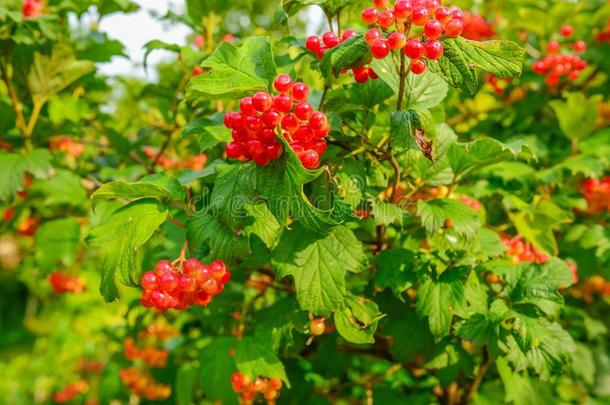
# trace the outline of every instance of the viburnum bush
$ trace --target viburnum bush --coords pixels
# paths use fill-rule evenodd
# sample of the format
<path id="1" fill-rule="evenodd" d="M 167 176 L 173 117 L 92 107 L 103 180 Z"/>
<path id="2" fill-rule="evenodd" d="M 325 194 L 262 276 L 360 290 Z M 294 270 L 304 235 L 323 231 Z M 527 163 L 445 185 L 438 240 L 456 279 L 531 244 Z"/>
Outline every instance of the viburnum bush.
<path id="1" fill-rule="evenodd" d="M 604 0 L 473 1 L 405 0 L 319 0 L 270 2 L 185 0 L 154 16 L 165 26 L 178 23 L 191 29 L 181 43 L 161 42 L 147 26 L 128 26 L 146 38 L 141 76 L 107 75 L 107 62 L 128 56 L 122 38 L 112 38 L 104 31 L 116 17 L 130 21 L 142 0 L 4 0 L 0 6 L 0 398 L 10 404 L 348 404 L 600 404 L 609 402 L 610 206 L 610 3 Z M 153 66 L 149 55 L 163 50 L 165 59 Z"/>

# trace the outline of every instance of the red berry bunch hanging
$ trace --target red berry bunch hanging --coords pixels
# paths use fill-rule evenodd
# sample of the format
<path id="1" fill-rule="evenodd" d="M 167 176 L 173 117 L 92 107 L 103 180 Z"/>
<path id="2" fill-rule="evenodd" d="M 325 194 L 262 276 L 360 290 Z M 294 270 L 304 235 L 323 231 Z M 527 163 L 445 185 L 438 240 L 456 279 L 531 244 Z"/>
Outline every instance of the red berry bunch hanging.
<path id="1" fill-rule="evenodd" d="M 510 237 L 502 236 L 501 239 L 502 243 L 507 246 L 507 254 L 512 257 L 514 264 L 533 262 L 540 263 L 544 263 L 549 260 L 549 256 L 539 250 L 528 242 L 524 242 L 521 236 Z"/>
<path id="2" fill-rule="evenodd" d="M 364 23 L 376 26 L 368 30 L 365 35 L 365 39 L 370 46 L 373 57 L 379 59 L 384 59 L 392 50 L 402 50 L 411 60 L 410 70 L 415 74 L 421 74 L 425 72 L 427 65 L 424 59 L 431 60 L 438 60 L 444 53 L 444 46 L 440 39 L 442 37 L 457 37 L 462 34 L 464 27 L 464 14 L 461 9 L 443 7 L 440 0 L 396 0 L 391 8 L 389 0 L 374 0 L 374 6 L 363 10 L 361 16 Z M 413 28 L 418 29 L 414 36 Z"/>
<path id="3" fill-rule="evenodd" d="M 259 377 L 254 380 L 251 379 L 239 372 L 232 373 L 231 380 L 232 386 L 235 392 L 240 394 L 241 403 L 252 403 L 256 398 L 258 394 L 262 395 L 268 404 L 273 404 L 278 396 L 283 384 L 280 378 L 272 378 L 270 379 Z"/>
<path id="4" fill-rule="evenodd" d="M 124 340 L 124 353 L 126 358 L 131 361 L 141 360 L 149 366 L 152 367 L 166 367 L 169 354 L 169 351 L 165 349 L 158 349 L 154 347 L 146 347 L 141 349 L 137 347 L 134 338 L 129 337 Z"/>
<path id="5" fill-rule="evenodd" d="M 54 402 L 59 403 L 64 403 L 72 401 L 77 395 L 85 393 L 89 390 L 89 385 L 85 380 L 80 380 L 69 384 L 59 391 L 54 394 L 53 397 Z"/>
<path id="6" fill-rule="evenodd" d="M 163 400 L 168 398 L 171 394 L 171 386 L 157 382 L 148 371 L 147 371 L 132 367 L 120 370 L 119 374 L 122 384 L 128 387 L 136 396 L 145 398 L 150 401 Z"/>
<path id="7" fill-rule="evenodd" d="M 496 33 L 493 25 L 480 15 L 468 12 L 464 12 L 464 28 L 461 36 L 467 39 L 472 40 L 479 41 L 492 38 L 496 35 Z"/>
<path id="8" fill-rule="evenodd" d="M 43 12 L 44 4 L 44 0 L 24 0 L 22 7 L 22 14 L 25 19 L 31 18 L 35 18 L 41 16 Z"/>
<path id="9" fill-rule="evenodd" d="M 559 85 L 562 77 L 566 77 L 570 81 L 574 81 L 578 79 L 582 70 L 587 66 L 587 62 L 578 55 L 586 50 L 587 46 L 585 42 L 581 40 L 562 42 L 554 39 L 548 42 L 546 49 L 547 54 L 541 59 L 535 62 L 532 67 L 533 72 L 546 76 L 545 83 L 551 87 L 555 87 Z M 560 35 L 565 38 L 571 37 L 574 29 L 570 26 L 564 26 L 561 30 Z"/>
<path id="10" fill-rule="evenodd" d="M 283 152 L 283 147 L 278 137 L 278 133 L 282 135 L 297 155 L 305 168 L 314 169 L 319 166 L 321 155 L 328 149 L 324 138 L 330 133 L 330 126 L 324 113 L 315 110 L 312 104 L 307 101 L 309 90 L 308 86 L 301 82 L 294 83 L 291 77 L 286 74 L 281 74 L 274 80 L 274 88 L 280 94 L 274 95 L 264 92 L 259 92 L 250 97 L 243 98 L 240 103 L 240 112 L 229 112 L 225 115 L 224 122 L 225 126 L 232 130 L 233 141 L 229 142 L 226 147 L 226 153 L 229 158 L 245 161 L 252 160 L 259 166 L 264 166 L 281 157 Z"/>
<path id="11" fill-rule="evenodd" d="M 588 204 L 588 213 L 600 213 L 606 211 L 610 211 L 610 176 L 606 176 L 605 178 L 599 180 L 597 179 L 588 179 L 581 185 L 581 191 Z"/>
<path id="12" fill-rule="evenodd" d="M 309 36 L 306 40 L 305 45 L 308 50 L 315 54 L 320 61 L 327 50 L 335 47 L 347 39 L 357 34 L 355 31 L 350 29 L 346 31 L 340 36 L 332 32 L 326 32 L 321 37 L 315 36 Z M 371 79 L 377 79 L 378 77 L 372 68 L 367 66 L 361 66 L 350 69 L 354 75 L 355 82 L 364 83 Z M 340 73 L 347 74 L 347 70 Z"/>
<path id="13" fill-rule="evenodd" d="M 78 293 L 82 293 L 85 289 L 85 282 L 81 277 L 67 275 L 63 273 L 55 271 L 49 275 L 48 280 L 52 288 L 54 294 Z"/>
<path id="14" fill-rule="evenodd" d="M 144 291 L 141 300 L 142 304 L 146 307 L 155 307 L 161 311 L 170 309 L 185 310 L 193 305 L 206 306 L 210 303 L 214 296 L 220 294 L 232 276 L 222 261 L 216 261 L 208 265 L 200 263 L 197 259 L 192 258 L 187 260 L 180 266 L 176 267 L 168 261 L 164 260 L 157 263 L 155 270 L 144 273 L 141 278 L 141 284 Z"/>

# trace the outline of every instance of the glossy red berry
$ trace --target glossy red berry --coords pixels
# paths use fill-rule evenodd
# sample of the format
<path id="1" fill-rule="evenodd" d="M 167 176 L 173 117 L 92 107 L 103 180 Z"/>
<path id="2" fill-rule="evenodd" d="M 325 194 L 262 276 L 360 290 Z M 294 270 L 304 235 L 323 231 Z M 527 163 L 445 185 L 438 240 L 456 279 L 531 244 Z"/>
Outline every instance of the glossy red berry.
<path id="1" fill-rule="evenodd" d="M 445 34 L 449 37 L 457 37 L 461 35 L 464 29 L 464 24 L 463 20 L 457 19 L 450 19 L 445 26 Z"/>
<path id="2" fill-rule="evenodd" d="M 422 74 L 426 71 L 427 66 L 425 62 L 421 59 L 414 59 L 411 61 L 410 68 L 411 72 L 417 75 Z"/>
<path id="3" fill-rule="evenodd" d="M 451 11 L 451 14 L 452 18 L 456 19 L 460 19 L 463 20 L 464 18 L 464 13 L 461 9 L 457 8 L 453 8 Z"/>
<path id="4" fill-rule="evenodd" d="M 253 105 L 251 97 L 244 97 L 240 102 L 240 111 L 245 115 L 252 115 L 256 113 L 256 111 Z"/>
<path id="5" fill-rule="evenodd" d="M 157 274 L 162 274 L 166 272 L 173 271 L 173 267 L 171 263 L 170 262 L 166 260 L 162 260 L 157 263 L 155 267 Z"/>
<path id="6" fill-rule="evenodd" d="M 324 334 L 325 328 L 325 324 L 323 319 L 315 319 L 311 321 L 310 326 L 310 330 L 312 334 L 312 335 L 317 336 Z"/>
<path id="7" fill-rule="evenodd" d="M 371 52 L 373 57 L 377 59 L 382 59 L 386 57 L 389 53 L 390 49 L 386 41 L 382 39 L 377 40 L 371 44 Z"/>
<path id="8" fill-rule="evenodd" d="M 316 53 L 319 51 L 320 47 L 320 39 L 316 36 L 309 36 L 306 40 L 305 44 L 306 48 L 312 52 Z"/>
<path id="9" fill-rule="evenodd" d="M 239 144 L 233 141 L 230 142 L 226 144 L 226 151 L 227 157 L 231 158 L 232 159 L 236 159 L 240 158 L 243 154 L 243 150 Z"/>
<path id="10" fill-rule="evenodd" d="M 255 110 L 259 112 L 263 112 L 271 108 L 272 104 L 272 96 L 267 93 L 263 92 L 257 92 L 252 98 L 252 104 Z"/>
<path id="11" fill-rule="evenodd" d="M 175 273 L 171 272 L 167 272 L 163 274 L 162 274 L 159 279 L 159 285 L 162 290 L 167 292 L 171 292 L 175 290 L 177 288 L 178 284 L 178 275 Z"/>
<path id="12" fill-rule="evenodd" d="M 373 4 L 378 8 L 385 8 L 389 6 L 390 2 L 390 0 L 373 0 Z"/>
<path id="13" fill-rule="evenodd" d="M 279 112 L 277 110 L 273 109 L 269 109 L 263 113 L 262 116 L 262 120 L 265 125 L 269 128 L 274 128 L 279 124 L 281 120 L 281 116 Z"/>
<path id="14" fill-rule="evenodd" d="M 309 90 L 308 86 L 301 82 L 298 82 L 293 85 L 292 92 L 292 96 L 294 100 L 298 102 L 305 101 L 309 95 Z"/>
<path id="15" fill-rule="evenodd" d="M 397 0 L 394 6 L 394 13 L 396 18 L 402 20 L 407 18 L 410 16 L 413 9 L 413 6 L 410 0 Z"/>
<path id="16" fill-rule="evenodd" d="M 558 52 L 560 48 L 560 45 L 558 41 L 554 40 L 551 40 L 547 45 L 547 51 L 552 54 Z"/>
<path id="17" fill-rule="evenodd" d="M 284 113 L 290 112 L 292 108 L 293 104 L 293 97 L 287 94 L 281 94 L 279 95 L 274 97 L 273 102 L 273 107 L 277 110 Z"/>
<path id="18" fill-rule="evenodd" d="M 196 290 L 197 286 L 196 280 L 193 278 L 183 274 L 179 278 L 178 285 L 178 289 L 183 292 L 193 292 Z"/>
<path id="19" fill-rule="evenodd" d="M 349 29 L 345 31 L 344 32 L 341 37 L 342 41 L 344 41 L 349 38 L 357 34 L 355 30 Z"/>
<path id="20" fill-rule="evenodd" d="M 387 43 L 390 49 L 393 50 L 402 49 L 406 45 L 407 39 L 406 35 L 404 33 L 400 32 L 394 32 L 389 35 L 389 36 L 387 40 Z"/>
<path id="21" fill-rule="evenodd" d="M 435 40 L 429 40 L 424 45 L 424 53 L 426 57 L 430 60 L 434 60 L 439 59 L 443 55 L 444 51 L 444 47 L 441 41 Z"/>
<path id="22" fill-rule="evenodd" d="M 440 37 L 442 35 L 443 31 L 443 26 L 440 21 L 436 20 L 430 20 L 425 24 L 424 29 L 424 35 L 430 39 L 436 39 Z"/>
<path id="23" fill-rule="evenodd" d="M 245 124 L 247 129 L 251 131 L 255 132 L 261 129 L 263 125 L 262 118 L 258 115 L 247 115 L 245 119 Z"/>
<path id="24" fill-rule="evenodd" d="M 386 28 L 390 27 L 391 26 L 395 23 L 395 18 L 394 13 L 391 9 L 386 9 L 380 13 L 378 19 L 378 23 L 381 27 Z"/>
<path id="25" fill-rule="evenodd" d="M 297 154 L 301 162 L 305 168 L 309 169 L 313 169 L 317 168 L 320 162 L 320 157 L 316 151 L 312 150 L 305 150 Z"/>
<path id="26" fill-rule="evenodd" d="M 144 273 L 141 278 L 141 284 L 144 290 L 152 290 L 159 287 L 159 279 L 158 275 L 153 272 L 148 272 Z"/>
<path id="27" fill-rule="evenodd" d="M 266 148 L 266 152 L 265 152 L 267 157 L 272 160 L 279 159 L 281 156 L 283 152 L 283 148 L 281 143 L 277 142 L 273 142 L 273 143 L 268 144 Z"/>
<path id="28" fill-rule="evenodd" d="M 279 74 L 274 81 L 274 87 L 279 93 L 284 94 L 282 93 L 287 93 L 291 90 L 293 83 L 293 81 L 290 75 L 286 74 Z M 313 37 L 316 38 L 317 40 L 317 37 Z"/>
<path id="29" fill-rule="evenodd" d="M 293 133 L 297 131 L 300 125 L 300 124 L 299 120 L 295 114 L 291 113 L 286 115 L 282 118 L 281 125 L 282 129 L 290 133 Z"/>
<path id="30" fill-rule="evenodd" d="M 294 112 L 297 117 L 301 120 L 308 120 L 314 110 L 313 105 L 307 102 L 301 102 L 295 106 Z"/>
<path id="31" fill-rule="evenodd" d="M 452 13 L 450 9 L 445 7 L 441 7 L 437 8 L 434 14 L 434 17 L 443 24 L 449 21 L 451 18 Z"/>
<path id="32" fill-rule="evenodd" d="M 405 55 L 411 59 L 415 59 L 419 58 L 423 55 L 424 51 L 424 46 L 422 41 L 416 39 L 412 39 L 407 42 L 405 46 L 404 51 Z"/>
<path id="33" fill-rule="evenodd" d="M 353 69 L 354 74 L 354 78 L 357 83 L 364 83 L 368 81 L 369 79 L 369 75 L 368 71 L 363 69 L 357 70 Z"/>
<path id="34" fill-rule="evenodd" d="M 340 43 L 340 40 L 336 33 L 331 32 L 327 32 L 323 34 L 322 39 L 323 43 L 329 48 L 332 48 L 336 46 Z"/>
<path id="35" fill-rule="evenodd" d="M 378 18 L 379 14 L 377 10 L 375 8 L 371 7 L 363 10 L 361 16 L 362 20 L 365 24 L 370 25 L 377 23 Z"/>
<path id="36" fill-rule="evenodd" d="M 427 8 L 423 7 L 417 7 L 413 9 L 411 17 L 413 24 L 417 26 L 424 26 L 429 19 L 429 12 Z"/>
<path id="37" fill-rule="evenodd" d="M 565 25 L 561 27 L 561 35 L 564 37 L 569 37 L 573 34 L 574 30 L 573 26 L 569 25 Z"/>
<path id="38" fill-rule="evenodd" d="M 373 28 L 368 30 L 365 34 L 365 41 L 370 45 L 371 45 L 377 40 L 381 38 L 381 32 L 378 30 Z"/>
<path id="39" fill-rule="evenodd" d="M 587 45 L 584 41 L 580 40 L 575 42 L 574 43 L 572 46 L 573 50 L 577 52 L 583 52 L 586 50 L 587 46 Z"/>

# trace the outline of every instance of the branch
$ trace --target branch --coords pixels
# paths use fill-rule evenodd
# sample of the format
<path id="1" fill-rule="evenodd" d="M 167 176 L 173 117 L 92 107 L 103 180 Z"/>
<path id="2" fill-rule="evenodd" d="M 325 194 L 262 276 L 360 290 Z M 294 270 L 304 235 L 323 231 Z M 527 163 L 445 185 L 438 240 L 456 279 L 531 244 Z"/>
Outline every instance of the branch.
<path id="1" fill-rule="evenodd" d="M 469 389 L 467 394 L 463 402 L 465 404 L 469 403 L 473 399 L 477 392 L 482 382 L 492 363 L 488 351 L 485 346 L 483 349 L 483 361 L 472 384 Z"/>
<path id="2" fill-rule="evenodd" d="M 0 63 L 0 73 L 7 89 L 15 115 L 16 126 L 20 133 L 25 136 L 26 131 L 26 127 L 25 120 L 23 114 L 23 108 L 12 85 L 12 83 L 8 75 L 7 69 L 4 63 Z"/>

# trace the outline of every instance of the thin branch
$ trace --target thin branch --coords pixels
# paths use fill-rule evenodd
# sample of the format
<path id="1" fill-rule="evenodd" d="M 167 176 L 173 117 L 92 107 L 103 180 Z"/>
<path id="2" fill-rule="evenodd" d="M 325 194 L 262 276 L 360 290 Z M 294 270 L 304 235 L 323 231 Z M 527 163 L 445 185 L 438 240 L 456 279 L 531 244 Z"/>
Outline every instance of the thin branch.
<path id="1" fill-rule="evenodd" d="M 472 384 L 469 389 L 465 399 L 463 403 L 467 404 L 472 400 L 478 391 L 483 380 L 489 369 L 492 364 L 488 351 L 485 346 L 483 349 L 483 362 L 479 368 L 479 369 Z"/>
<path id="2" fill-rule="evenodd" d="M 11 81 L 8 75 L 7 69 L 4 63 L 0 63 L 0 73 L 7 89 L 15 115 L 16 125 L 17 128 L 22 135 L 25 135 L 26 131 L 26 125 L 25 120 L 23 114 L 23 108 L 21 103 L 18 98 L 14 89 Z"/>

